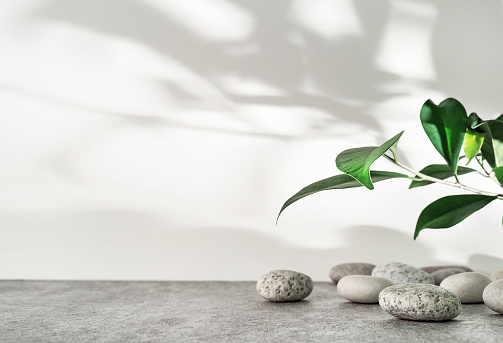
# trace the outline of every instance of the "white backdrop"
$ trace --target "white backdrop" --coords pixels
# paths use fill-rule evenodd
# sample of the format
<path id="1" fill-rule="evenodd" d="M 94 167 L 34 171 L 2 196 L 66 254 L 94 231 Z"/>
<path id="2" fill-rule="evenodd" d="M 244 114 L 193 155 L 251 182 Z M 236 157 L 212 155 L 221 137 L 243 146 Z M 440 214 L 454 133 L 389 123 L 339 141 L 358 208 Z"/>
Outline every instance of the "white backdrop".
<path id="1" fill-rule="evenodd" d="M 328 269 L 335 264 L 356 261 L 379 263 L 398 261 L 418 266 L 442 263 L 467 264 L 477 270 L 487 272 L 503 268 L 502 205 L 494 203 L 450 230 L 424 230 L 416 241 L 411 240 L 417 217 L 426 205 L 444 195 L 461 193 L 440 185 L 407 191 L 407 180 L 378 183 L 374 191 L 359 189 L 324 192 L 302 200 L 285 211 L 276 227 L 276 215 L 285 200 L 307 184 L 338 173 L 333 158 L 345 148 L 380 144 L 404 129 L 398 155 L 416 169 L 442 161 L 423 132 L 419 120 L 419 108 L 428 97 L 437 103 L 447 97 L 457 97 L 468 109 L 489 120 L 503 112 L 503 6 L 501 1 L 345 0 L 84 0 L 0 0 L 0 157 L 0 279 L 125 279 L 254 280 L 271 269 L 296 269 L 318 280 L 328 280 Z M 377 169 L 391 168 L 386 161 L 377 161 Z"/>

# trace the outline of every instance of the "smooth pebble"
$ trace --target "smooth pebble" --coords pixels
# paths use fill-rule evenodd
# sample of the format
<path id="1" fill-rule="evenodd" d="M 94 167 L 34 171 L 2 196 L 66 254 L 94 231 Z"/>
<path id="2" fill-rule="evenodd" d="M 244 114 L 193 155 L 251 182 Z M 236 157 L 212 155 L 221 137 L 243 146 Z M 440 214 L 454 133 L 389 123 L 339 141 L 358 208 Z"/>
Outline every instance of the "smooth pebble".
<path id="1" fill-rule="evenodd" d="M 341 278 L 337 285 L 337 290 L 341 296 L 350 301 L 358 303 L 378 303 L 379 299 L 379 294 L 384 288 L 394 285 L 389 279 L 367 275 L 349 275 Z"/>
<path id="2" fill-rule="evenodd" d="M 487 285 L 491 284 L 491 281 L 489 277 L 481 273 L 475 272 L 466 272 L 454 275 L 448 277 L 441 282 L 440 286 L 452 292 L 460 299 L 461 303 L 478 303 L 483 302 L 483 292 Z"/>
<path id="3" fill-rule="evenodd" d="M 465 272 L 463 269 L 455 268 L 448 268 L 444 269 L 441 269 L 433 272 L 430 274 L 434 277 L 435 285 L 440 285 L 441 282 L 446 278 L 453 275 Z"/>
<path id="4" fill-rule="evenodd" d="M 438 286 L 430 284 L 403 284 L 401 285 L 396 285 L 385 288 L 379 295 L 379 303 L 382 309 L 393 316 L 403 319 L 425 321 L 443 321 L 452 319 L 459 315 L 461 311 L 461 301 L 451 292 Z"/>
<path id="5" fill-rule="evenodd" d="M 492 281 L 494 281 L 498 280 L 503 279 L 503 270 L 500 270 L 493 272 L 490 277 Z"/>
<path id="6" fill-rule="evenodd" d="M 334 283 L 338 283 L 340 279 L 346 276 L 351 275 L 370 275 L 375 266 L 374 264 L 357 262 L 352 263 L 345 263 L 336 265 L 331 268 L 329 272 L 329 276 Z"/>
<path id="7" fill-rule="evenodd" d="M 272 302 L 278 302 L 297 301 L 305 298 L 313 291 L 313 282 L 311 278 L 305 274 L 289 270 L 275 270 L 263 275 L 257 282 L 256 289 L 259 295 L 263 297 L 263 298 Z"/>
<path id="8" fill-rule="evenodd" d="M 491 283 L 484 289 L 483 294 L 483 300 L 486 306 L 487 306 L 492 310 L 499 313 L 503 313 L 503 280 L 501 279 Z"/>
<path id="9" fill-rule="evenodd" d="M 394 262 L 388 264 L 376 266 L 372 272 L 372 276 L 377 276 L 386 278 L 392 281 L 395 285 L 402 284 L 411 283 L 415 283 L 434 284 L 434 278 L 428 273 L 412 266 L 406 264 Z"/>
<path id="10" fill-rule="evenodd" d="M 418 268 L 430 274 L 438 270 L 452 268 L 456 268 L 464 270 L 466 272 L 472 272 L 474 271 L 470 268 L 466 266 L 458 265 L 444 265 L 440 266 L 429 266 Z"/>

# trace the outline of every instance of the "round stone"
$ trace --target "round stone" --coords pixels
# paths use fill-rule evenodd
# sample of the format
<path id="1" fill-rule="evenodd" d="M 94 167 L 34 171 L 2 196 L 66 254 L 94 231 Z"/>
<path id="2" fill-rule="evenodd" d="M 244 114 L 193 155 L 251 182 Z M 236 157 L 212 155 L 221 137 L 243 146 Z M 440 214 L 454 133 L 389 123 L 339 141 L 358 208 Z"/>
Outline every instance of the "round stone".
<path id="1" fill-rule="evenodd" d="M 441 282 L 440 286 L 454 293 L 459 298 L 462 303 L 478 303 L 483 302 L 483 292 L 487 285 L 491 284 L 491 281 L 489 277 L 481 273 L 475 272 L 466 272 L 453 275 L 448 277 Z"/>
<path id="2" fill-rule="evenodd" d="M 500 271 L 496 271 L 492 273 L 490 278 L 491 278 L 492 281 L 494 281 L 498 280 L 503 279 L 503 270 L 498 270 Z"/>
<path id="3" fill-rule="evenodd" d="M 278 302 L 297 301 L 305 298 L 313 291 L 313 282 L 311 278 L 305 274 L 289 270 L 275 270 L 263 275 L 257 282 L 256 289 L 259 295 L 265 299 L 274 302 Z"/>
<path id="4" fill-rule="evenodd" d="M 438 270 L 452 268 L 456 268 L 461 269 L 466 272 L 472 272 L 474 271 L 470 268 L 466 266 L 456 265 L 444 265 L 440 266 L 430 266 L 418 268 L 430 274 Z"/>
<path id="5" fill-rule="evenodd" d="M 367 275 L 349 275 L 341 278 L 337 285 L 337 290 L 341 296 L 350 301 L 358 303 L 377 303 L 379 300 L 379 294 L 384 288 L 394 285 L 389 279 Z"/>
<path id="6" fill-rule="evenodd" d="M 442 269 L 435 271 L 431 273 L 431 276 L 433 276 L 435 283 L 435 285 L 440 285 L 441 282 L 446 278 L 453 275 L 465 272 L 464 270 L 457 268 L 445 268 L 447 269 Z"/>
<path id="7" fill-rule="evenodd" d="M 400 284 L 415 283 L 434 284 L 434 278 L 428 273 L 412 266 L 406 264 L 394 262 L 388 264 L 376 266 L 372 272 L 372 276 L 377 276 L 386 278 L 392 281 L 396 285 Z"/>
<path id="8" fill-rule="evenodd" d="M 499 313 L 503 313 L 503 279 L 502 279 L 491 282 L 484 290 L 483 293 L 483 300 L 486 305 L 492 310 Z"/>
<path id="9" fill-rule="evenodd" d="M 430 284 L 403 284 L 401 285 L 396 285 L 385 288 L 379 295 L 379 303 L 382 309 L 388 313 L 396 317 L 409 320 L 432 321 L 443 321 L 452 319 L 459 315 L 461 311 L 461 301 L 451 292 L 438 286 Z"/>
<path id="10" fill-rule="evenodd" d="M 338 283 L 340 279 L 346 276 L 351 275 L 370 275 L 375 266 L 374 264 L 365 263 L 357 262 L 352 263 L 345 263 L 336 265 L 331 268 L 329 272 L 329 276 L 334 283 Z"/>

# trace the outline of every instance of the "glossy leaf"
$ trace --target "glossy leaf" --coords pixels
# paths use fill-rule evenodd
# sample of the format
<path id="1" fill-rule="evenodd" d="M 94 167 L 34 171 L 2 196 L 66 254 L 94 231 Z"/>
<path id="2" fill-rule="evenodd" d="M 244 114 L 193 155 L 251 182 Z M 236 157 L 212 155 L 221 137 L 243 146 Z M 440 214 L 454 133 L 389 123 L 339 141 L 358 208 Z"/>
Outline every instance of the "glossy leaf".
<path id="1" fill-rule="evenodd" d="M 309 195 L 322 191 L 336 189 L 340 189 L 361 187 L 363 185 L 351 176 L 346 174 L 341 174 L 339 175 L 333 176 L 316 182 L 310 185 L 305 187 L 287 200 L 282 207 L 278 215 L 278 218 L 286 208 L 295 202 Z M 408 176 L 400 173 L 381 171 L 371 171 L 372 182 L 377 182 L 395 178 L 405 178 L 412 179 Z"/>
<path id="2" fill-rule="evenodd" d="M 444 197 L 435 201 L 426 207 L 421 213 L 418 219 L 414 235 L 414 241 L 423 229 L 429 228 L 434 229 L 449 228 L 459 223 L 475 212 L 479 210 L 497 198 L 496 196 L 489 196 L 473 194 L 467 194 L 463 195 L 455 195 Z"/>
<path id="3" fill-rule="evenodd" d="M 425 101 L 420 113 L 420 117 L 422 125 L 427 135 L 434 146 L 445 160 L 455 175 L 457 175 L 457 165 L 461 149 L 463 145 L 465 133 L 467 125 L 467 114 L 465 109 L 460 102 L 453 98 L 449 98 L 436 105 L 430 100 Z"/>
<path id="4" fill-rule="evenodd" d="M 442 164 L 434 164 L 426 167 L 421 170 L 420 173 L 439 179 L 445 179 L 453 176 L 452 172 L 448 165 Z M 412 181 L 409 187 L 409 189 L 428 185 L 434 183 L 430 181 L 421 181 Z M 460 166 L 458 169 L 458 175 L 461 175 L 477 171 L 474 169 Z"/>
<path id="5" fill-rule="evenodd" d="M 496 178 L 500 184 L 501 185 L 503 186 L 503 166 L 499 167 L 497 167 L 492 170 L 494 173 Z"/>
<path id="6" fill-rule="evenodd" d="M 482 154 L 492 168 L 503 166 L 503 121 L 495 120 L 490 120 L 483 123 L 478 127 L 484 132 L 485 136 L 484 142 L 481 149 Z"/>
<path id="7" fill-rule="evenodd" d="M 403 133 L 402 131 L 378 147 L 364 147 L 345 150 L 336 157 L 336 166 L 343 172 L 353 177 L 370 190 L 374 189 L 370 174 L 370 167 L 374 161 L 380 157 L 390 149 L 392 149 L 392 153 L 395 154 L 396 146 L 399 139 Z"/>

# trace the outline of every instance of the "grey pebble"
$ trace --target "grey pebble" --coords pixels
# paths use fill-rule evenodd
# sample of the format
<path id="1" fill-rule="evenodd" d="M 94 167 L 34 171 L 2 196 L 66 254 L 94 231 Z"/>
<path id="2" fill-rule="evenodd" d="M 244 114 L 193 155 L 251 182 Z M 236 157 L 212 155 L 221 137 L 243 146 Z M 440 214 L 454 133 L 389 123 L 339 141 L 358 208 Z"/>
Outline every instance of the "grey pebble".
<path id="1" fill-rule="evenodd" d="M 379 295 L 379 303 L 382 309 L 388 313 L 396 317 L 409 320 L 432 321 L 443 321 L 452 319 L 459 315 L 461 311 L 461 301 L 451 292 L 438 286 L 429 284 L 403 284 L 401 285 L 396 285 L 385 288 Z"/>
<path id="2" fill-rule="evenodd" d="M 492 282 L 489 277 L 481 273 L 475 272 L 466 272 L 450 276 L 443 280 L 440 286 L 454 293 L 459 298 L 462 303 L 479 303 L 483 302 L 483 292 L 487 285 L 488 285 Z"/>
<path id="3" fill-rule="evenodd" d="M 487 306 L 492 310 L 499 313 L 503 313 L 503 280 L 501 279 L 491 283 L 484 289 L 483 294 L 483 300 L 486 306 Z"/>
<path id="4" fill-rule="evenodd" d="M 313 290 L 313 282 L 311 278 L 305 274 L 289 270 L 274 270 L 263 275 L 257 282 L 256 289 L 259 295 L 265 299 L 272 302 L 284 302 L 301 300 L 307 297 Z"/>
<path id="5" fill-rule="evenodd" d="M 378 303 L 379 299 L 379 294 L 384 288 L 394 285 L 389 279 L 367 275 L 349 275 L 342 278 L 337 285 L 337 290 L 341 296 L 350 301 L 358 303 Z"/>
<path id="6" fill-rule="evenodd" d="M 492 281 L 494 281 L 498 280 L 503 279 L 503 270 L 500 270 L 493 272 L 490 277 Z"/>
<path id="7" fill-rule="evenodd" d="M 443 265 L 439 266 L 429 266 L 418 268 L 430 274 L 438 270 L 445 269 L 455 268 L 464 270 L 466 272 L 472 272 L 474 271 L 470 268 L 466 266 L 458 265 Z"/>
<path id="8" fill-rule="evenodd" d="M 453 275 L 465 272 L 463 269 L 455 268 L 445 268 L 447 269 L 442 269 L 435 271 L 431 273 L 431 276 L 433 276 L 435 283 L 435 285 L 440 285 L 441 282 L 446 278 Z"/>
<path id="9" fill-rule="evenodd" d="M 352 263 L 345 263 L 336 265 L 331 268 L 329 272 L 329 276 L 334 283 L 338 283 L 340 279 L 346 276 L 351 275 L 370 275 L 375 266 L 374 264 L 358 262 L 354 262 Z"/>
<path id="10" fill-rule="evenodd" d="M 377 276 L 386 278 L 392 281 L 395 285 L 402 284 L 411 283 L 415 283 L 434 284 L 434 278 L 428 273 L 412 266 L 406 264 L 394 262 L 387 264 L 383 265 L 379 265 L 374 268 L 372 272 L 372 276 Z"/>

